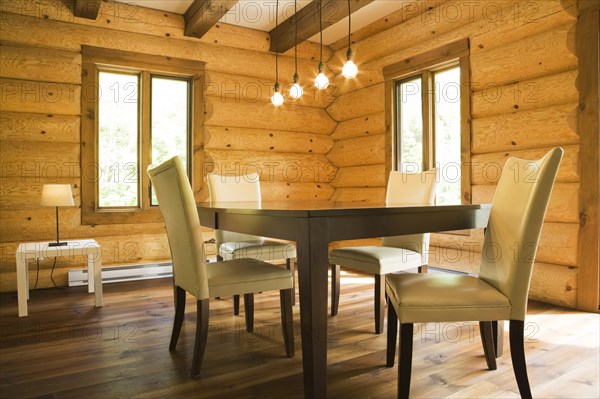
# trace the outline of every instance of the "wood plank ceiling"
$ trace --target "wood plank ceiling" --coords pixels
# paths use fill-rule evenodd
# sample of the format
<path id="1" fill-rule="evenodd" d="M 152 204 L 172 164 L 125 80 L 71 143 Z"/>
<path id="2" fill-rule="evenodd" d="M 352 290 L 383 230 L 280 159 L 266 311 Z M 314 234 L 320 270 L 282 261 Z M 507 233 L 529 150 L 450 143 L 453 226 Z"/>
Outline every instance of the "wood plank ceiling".
<path id="1" fill-rule="evenodd" d="M 270 51 L 283 53 L 296 45 L 295 33 L 297 24 L 297 37 L 298 43 L 302 42 L 320 32 L 319 15 L 319 9 L 321 10 L 322 20 L 322 30 L 340 21 L 348 16 L 348 8 L 345 1 L 335 0 L 314 0 L 309 4 L 298 11 L 297 15 L 292 15 L 269 32 L 271 46 Z M 185 27 L 185 36 L 201 38 L 231 9 L 237 4 L 239 0 L 195 0 L 184 13 Z M 95 20 L 98 16 L 101 0 L 76 0 L 74 14 L 78 17 Z M 350 0 L 350 13 L 355 12 L 374 1 L 375 0 Z"/>

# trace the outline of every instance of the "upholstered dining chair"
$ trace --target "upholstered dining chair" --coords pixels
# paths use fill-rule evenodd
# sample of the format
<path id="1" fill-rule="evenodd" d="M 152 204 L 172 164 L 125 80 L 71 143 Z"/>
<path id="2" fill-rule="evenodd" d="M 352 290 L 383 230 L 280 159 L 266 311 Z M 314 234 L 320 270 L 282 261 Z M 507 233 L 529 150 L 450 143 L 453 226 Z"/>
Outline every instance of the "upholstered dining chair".
<path id="1" fill-rule="evenodd" d="M 375 323 L 375 332 L 380 335 L 383 331 L 385 304 L 385 293 L 384 282 L 385 274 L 413 269 L 417 269 L 421 272 L 426 270 L 428 259 L 429 234 L 418 234 L 401 236 L 383 237 L 382 246 L 370 246 L 348 247 L 332 250 L 329 255 L 329 261 L 331 269 L 331 316 L 337 315 L 339 306 L 340 288 L 340 266 L 374 275 L 375 291 L 374 305 Z M 386 196 L 386 203 L 397 205 L 433 205 L 435 200 L 437 173 L 435 169 L 421 173 L 409 174 L 393 171 L 389 175 Z"/>
<path id="2" fill-rule="evenodd" d="M 172 257 L 175 295 L 175 315 L 169 350 L 175 350 L 184 317 L 186 298 L 186 291 L 197 299 L 197 320 L 194 351 L 191 372 L 192 376 L 199 375 L 207 341 L 209 321 L 209 298 L 238 294 L 244 294 L 245 298 L 251 298 L 256 291 L 280 290 L 281 318 L 287 357 L 294 357 L 294 341 L 292 319 L 292 294 L 293 274 L 288 270 L 259 260 L 241 258 L 219 262 L 205 263 L 202 233 L 194 196 L 182 163 L 178 157 L 174 157 L 158 166 L 148 168 L 148 173 L 156 191 L 159 207 L 165 223 Z M 246 328 L 249 333 L 253 331 L 253 308 L 246 307 Z"/>
<path id="3" fill-rule="evenodd" d="M 389 298 L 388 313 L 387 366 L 393 367 L 399 321 L 400 350 L 398 356 L 398 398 L 409 397 L 412 360 L 413 332 L 413 323 L 479 321 L 485 358 L 489 369 L 496 370 L 495 339 L 492 329 L 492 322 L 500 320 L 510 320 L 509 334 L 511 357 L 519 391 L 522 398 L 531 398 L 524 352 L 524 322 L 533 264 L 543 222 L 549 199 L 563 152 L 562 148 L 554 148 L 539 160 L 531 161 L 511 157 L 507 160 L 497 186 L 484 239 L 479 277 L 436 274 L 410 274 L 388 275 L 386 279 L 386 291 Z"/>
<path id="4" fill-rule="evenodd" d="M 268 262 L 285 259 L 287 269 L 294 272 L 294 265 L 291 259 L 296 258 L 296 249 L 293 244 L 268 240 L 262 237 L 227 231 L 221 230 L 215 230 L 218 260 L 227 260 L 241 258 L 253 258 Z M 227 175 L 207 174 L 207 180 L 211 202 L 238 202 L 242 201 L 261 202 L 261 193 L 259 176 L 256 172 L 245 175 Z M 234 314 L 239 314 L 239 296 L 234 296 Z M 294 286 L 292 304 L 295 305 L 295 288 Z"/>

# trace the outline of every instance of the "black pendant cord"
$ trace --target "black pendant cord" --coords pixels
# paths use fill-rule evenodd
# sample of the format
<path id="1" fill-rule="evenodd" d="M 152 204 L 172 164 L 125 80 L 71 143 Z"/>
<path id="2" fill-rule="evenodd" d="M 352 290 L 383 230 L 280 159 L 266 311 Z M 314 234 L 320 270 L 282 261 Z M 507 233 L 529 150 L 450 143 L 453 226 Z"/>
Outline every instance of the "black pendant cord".
<path id="1" fill-rule="evenodd" d="M 278 62 L 279 42 L 279 34 L 277 34 L 276 37 L 276 81 L 276 85 L 277 87 L 279 83 L 278 80 Z M 276 5 L 276 28 L 278 25 L 278 4 L 279 0 L 277 0 Z"/>
<path id="2" fill-rule="evenodd" d="M 298 72 L 297 57 L 297 6 L 297 0 L 294 0 L 294 8 L 295 12 L 294 14 L 295 24 L 294 22 L 295 27 L 294 52 L 295 69 L 294 80 L 295 84 L 298 77 L 297 70 Z"/>
<path id="3" fill-rule="evenodd" d="M 319 16 L 320 36 L 320 56 L 319 71 L 322 71 L 323 63 L 322 64 L 323 42 L 323 38 L 322 17 L 322 0 L 320 0 L 319 5 Z"/>
<path id="4" fill-rule="evenodd" d="M 350 52 L 351 46 L 351 15 L 350 4 L 350 0 L 348 0 L 348 12 L 349 16 L 348 27 L 348 49 Z"/>

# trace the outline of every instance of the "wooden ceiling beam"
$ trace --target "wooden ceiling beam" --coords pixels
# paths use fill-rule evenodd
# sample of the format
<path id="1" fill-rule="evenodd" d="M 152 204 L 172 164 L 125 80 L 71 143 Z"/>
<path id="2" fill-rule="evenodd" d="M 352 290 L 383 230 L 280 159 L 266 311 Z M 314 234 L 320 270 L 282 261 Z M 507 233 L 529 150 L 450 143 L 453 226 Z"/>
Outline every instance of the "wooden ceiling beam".
<path id="1" fill-rule="evenodd" d="M 96 19 L 98 15 L 101 3 L 101 0 L 77 0 L 75 3 L 74 15 L 77 17 L 84 18 L 92 20 Z"/>
<path id="2" fill-rule="evenodd" d="M 230 9 L 234 7 L 238 0 L 195 0 L 190 6 L 184 14 L 185 26 L 184 35 L 186 36 L 200 38 L 206 34 Z"/>
<path id="3" fill-rule="evenodd" d="M 318 33 L 320 28 L 319 23 L 319 5 L 321 5 L 322 23 L 323 30 L 348 16 L 348 8 L 347 1 L 333 0 L 314 0 L 309 4 L 297 12 L 297 17 L 294 15 L 286 20 L 269 32 L 270 38 L 270 51 L 282 53 L 292 48 L 296 45 L 295 38 L 295 24 L 298 24 L 298 43 L 302 42 Z M 355 12 L 374 1 L 375 0 L 351 0 L 350 9 L 351 13 Z"/>

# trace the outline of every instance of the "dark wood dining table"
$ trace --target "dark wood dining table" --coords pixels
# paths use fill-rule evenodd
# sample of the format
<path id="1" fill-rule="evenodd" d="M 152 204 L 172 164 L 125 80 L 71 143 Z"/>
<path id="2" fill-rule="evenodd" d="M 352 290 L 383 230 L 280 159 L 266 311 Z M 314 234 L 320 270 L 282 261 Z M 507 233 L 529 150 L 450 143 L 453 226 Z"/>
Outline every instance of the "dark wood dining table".
<path id="1" fill-rule="evenodd" d="M 305 398 L 327 398 L 327 336 L 328 244 L 333 241 L 480 228 L 486 227 L 492 205 L 403 206 L 381 203 L 346 203 L 322 201 L 282 201 L 278 202 L 218 202 L 197 204 L 201 225 L 212 228 L 292 241 L 296 242 L 297 251 L 304 392 Z"/>

